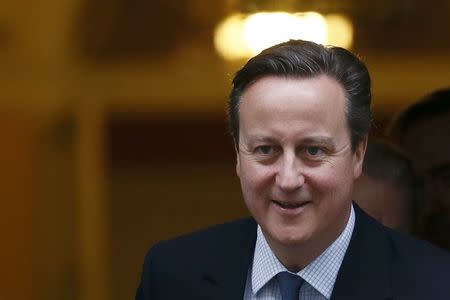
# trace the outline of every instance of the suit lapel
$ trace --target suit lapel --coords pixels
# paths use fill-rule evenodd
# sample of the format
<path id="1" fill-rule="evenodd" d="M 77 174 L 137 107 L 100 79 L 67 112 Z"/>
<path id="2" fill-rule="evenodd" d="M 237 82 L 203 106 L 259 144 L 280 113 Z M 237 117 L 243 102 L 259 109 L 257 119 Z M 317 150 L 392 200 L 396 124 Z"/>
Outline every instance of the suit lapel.
<path id="1" fill-rule="evenodd" d="M 364 299 L 369 300 L 392 299 L 391 294 L 391 273 L 390 269 L 393 252 L 383 228 L 372 219 L 365 214 L 358 206 L 354 204 L 356 216 L 355 226 L 349 246 L 338 274 L 331 298 L 332 300 L 351 299 Z"/>
<path id="2" fill-rule="evenodd" d="M 202 277 L 204 283 L 206 299 L 243 299 L 247 275 L 250 264 L 252 262 L 256 240 L 256 222 L 252 219 L 248 219 L 238 226 L 234 230 L 227 233 L 225 239 L 222 243 L 223 247 L 217 249 L 212 258 L 208 266 L 205 266 L 205 271 Z"/>

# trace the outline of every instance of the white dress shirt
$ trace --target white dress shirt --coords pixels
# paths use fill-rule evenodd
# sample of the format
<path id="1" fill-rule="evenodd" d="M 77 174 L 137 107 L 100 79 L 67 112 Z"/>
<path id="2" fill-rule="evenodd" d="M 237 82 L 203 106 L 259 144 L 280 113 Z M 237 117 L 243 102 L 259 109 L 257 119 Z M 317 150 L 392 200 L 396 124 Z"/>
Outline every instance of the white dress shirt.
<path id="1" fill-rule="evenodd" d="M 305 280 L 300 290 L 299 299 L 304 300 L 329 300 L 333 290 L 337 275 L 350 241 L 354 226 L 355 220 L 355 213 L 352 205 L 349 219 L 345 228 L 338 238 L 319 256 L 296 274 Z M 257 226 L 257 239 L 255 247 L 253 263 L 249 268 L 244 295 L 244 300 L 281 300 L 281 296 L 277 280 L 273 278 L 279 273 L 287 270 L 274 254 L 268 244 L 263 234 L 259 225 Z"/>

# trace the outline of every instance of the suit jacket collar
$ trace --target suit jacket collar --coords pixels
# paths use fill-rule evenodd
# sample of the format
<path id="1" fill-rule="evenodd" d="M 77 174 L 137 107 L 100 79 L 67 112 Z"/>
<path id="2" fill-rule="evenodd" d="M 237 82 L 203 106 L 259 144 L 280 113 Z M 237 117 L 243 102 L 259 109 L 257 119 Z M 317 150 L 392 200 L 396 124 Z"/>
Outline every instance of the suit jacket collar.
<path id="1" fill-rule="evenodd" d="M 356 218 L 355 227 L 350 243 L 338 274 L 331 298 L 332 300 L 349 299 L 364 299 L 369 300 L 392 299 L 391 282 L 391 262 L 394 253 L 384 230 L 382 226 L 370 217 L 354 203 Z"/>

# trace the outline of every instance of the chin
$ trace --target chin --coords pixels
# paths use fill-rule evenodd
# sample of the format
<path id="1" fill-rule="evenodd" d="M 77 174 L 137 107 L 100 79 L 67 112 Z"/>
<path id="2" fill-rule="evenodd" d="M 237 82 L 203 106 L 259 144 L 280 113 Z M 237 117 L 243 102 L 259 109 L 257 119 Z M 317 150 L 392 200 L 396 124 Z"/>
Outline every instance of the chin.
<path id="1" fill-rule="evenodd" d="M 298 232 L 298 227 L 295 232 L 293 232 L 289 230 L 284 230 L 284 232 L 279 232 L 272 235 L 275 241 L 284 246 L 293 247 L 301 246 L 308 242 L 310 239 L 310 235 L 304 232 Z"/>
<path id="2" fill-rule="evenodd" d="M 310 239 L 305 236 L 294 236 L 296 237 L 291 237 L 285 238 L 279 241 L 284 245 L 289 246 L 301 246 L 307 243 L 309 240 Z"/>

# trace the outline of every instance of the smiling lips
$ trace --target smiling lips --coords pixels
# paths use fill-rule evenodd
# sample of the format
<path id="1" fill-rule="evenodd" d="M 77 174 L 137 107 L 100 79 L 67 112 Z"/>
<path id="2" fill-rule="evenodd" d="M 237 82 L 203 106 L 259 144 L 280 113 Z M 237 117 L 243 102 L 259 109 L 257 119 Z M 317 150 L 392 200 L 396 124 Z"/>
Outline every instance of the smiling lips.
<path id="1" fill-rule="evenodd" d="M 298 202 L 288 202 L 282 201 L 272 200 L 273 203 L 280 207 L 284 209 L 290 210 L 291 209 L 296 209 L 304 206 L 310 203 L 310 201 Z"/>

